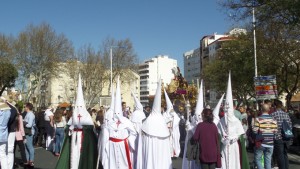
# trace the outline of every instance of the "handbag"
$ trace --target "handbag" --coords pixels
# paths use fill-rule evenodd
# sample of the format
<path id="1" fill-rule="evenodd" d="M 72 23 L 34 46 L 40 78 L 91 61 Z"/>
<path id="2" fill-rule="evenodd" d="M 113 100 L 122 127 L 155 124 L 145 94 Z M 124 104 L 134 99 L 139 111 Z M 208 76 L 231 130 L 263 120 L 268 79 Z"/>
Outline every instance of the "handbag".
<path id="1" fill-rule="evenodd" d="M 199 145 L 197 141 L 193 140 L 193 138 L 191 138 L 188 142 L 187 146 L 186 157 L 189 161 L 195 160 L 199 159 Z"/>
<path id="2" fill-rule="evenodd" d="M 264 139 L 264 138 L 260 130 L 258 130 L 258 132 L 255 136 L 255 146 L 256 148 L 260 148 L 262 143 Z"/>
<path id="3" fill-rule="evenodd" d="M 282 139 L 286 141 L 287 141 L 291 140 L 294 136 L 290 127 L 286 120 L 283 120 L 282 125 L 282 132 L 281 130 L 282 134 Z"/>
<path id="4" fill-rule="evenodd" d="M 27 135 L 31 136 L 32 134 L 31 128 L 24 127 L 25 136 L 26 135 Z"/>

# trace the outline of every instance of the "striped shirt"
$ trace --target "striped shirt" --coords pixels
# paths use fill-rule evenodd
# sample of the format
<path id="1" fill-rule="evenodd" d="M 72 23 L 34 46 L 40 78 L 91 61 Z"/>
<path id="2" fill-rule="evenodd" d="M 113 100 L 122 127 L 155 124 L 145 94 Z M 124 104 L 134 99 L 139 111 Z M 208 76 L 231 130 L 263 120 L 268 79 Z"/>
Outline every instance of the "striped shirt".
<path id="1" fill-rule="evenodd" d="M 289 125 L 291 129 L 292 127 L 292 125 L 291 120 L 287 113 L 281 110 L 282 109 L 278 109 L 270 115 L 274 116 L 273 117 L 277 122 L 277 133 L 275 135 L 275 140 L 281 140 L 282 138 L 282 126 L 283 120 L 287 120 L 286 121 Z"/>
<path id="2" fill-rule="evenodd" d="M 274 136 L 277 131 L 277 122 L 271 115 L 267 114 L 262 114 L 262 115 L 256 118 L 255 121 L 253 130 L 255 134 L 258 134 L 259 131 L 263 137 L 262 146 L 267 147 L 273 146 L 274 140 Z"/>

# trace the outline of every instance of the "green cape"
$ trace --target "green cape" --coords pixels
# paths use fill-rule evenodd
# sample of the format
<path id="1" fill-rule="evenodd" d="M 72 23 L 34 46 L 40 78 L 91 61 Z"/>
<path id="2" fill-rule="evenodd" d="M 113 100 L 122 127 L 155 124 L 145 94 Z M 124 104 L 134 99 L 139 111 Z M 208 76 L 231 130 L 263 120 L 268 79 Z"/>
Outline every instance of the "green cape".
<path id="1" fill-rule="evenodd" d="M 97 165 L 98 152 L 97 151 L 97 140 L 96 136 L 93 131 L 93 126 L 83 126 L 83 133 L 84 137 L 83 138 L 82 147 L 78 169 L 95 169 Z M 68 135 L 69 127 L 68 125 L 65 130 L 65 137 L 60 157 L 57 163 L 55 168 L 58 169 L 70 169 L 71 146 L 71 136 Z M 101 162 L 99 162 L 99 168 L 101 169 L 103 168 Z"/>
<path id="2" fill-rule="evenodd" d="M 241 169 L 250 169 L 250 167 L 247 153 L 245 143 L 245 139 L 243 135 L 241 135 L 239 139 L 240 145 L 239 143 L 240 148 L 241 158 L 240 164 L 241 162 Z"/>

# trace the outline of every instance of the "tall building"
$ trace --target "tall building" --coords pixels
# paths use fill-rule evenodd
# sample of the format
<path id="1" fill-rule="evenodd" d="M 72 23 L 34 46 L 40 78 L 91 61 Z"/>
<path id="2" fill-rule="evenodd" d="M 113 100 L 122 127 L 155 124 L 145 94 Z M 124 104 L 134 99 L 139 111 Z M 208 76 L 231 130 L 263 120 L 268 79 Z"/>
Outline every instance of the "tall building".
<path id="1" fill-rule="evenodd" d="M 216 35 L 218 34 L 204 36 L 200 41 L 200 45 L 201 65 L 201 71 L 203 71 L 203 68 L 214 60 L 219 58 L 218 57 L 218 50 L 222 48 L 222 44 L 227 41 L 231 40 L 236 36 L 243 33 L 243 34 L 247 33 L 245 29 L 233 28 L 228 34 L 220 35 Z M 206 104 L 207 104 L 213 107 L 217 104 L 218 101 L 221 96 L 221 94 L 219 93 L 214 89 L 209 86 L 204 82 Z"/>
<path id="2" fill-rule="evenodd" d="M 172 72 L 173 67 L 177 68 L 177 60 L 172 59 L 170 58 L 166 55 L 158 55 L 146 61 L 139 65 L 140 85 L 140 99 L 143 106 L 149 105 L 149 96 L 151 96 L 155 95 L 157 84 L 159 77 L 161 77 L 162 81 L 165 85 L 170 83 L 172 78 L 174 78 L 174 74 Z"/>
<path id="3" fill-rule="evenodd" d="M 201 69 L 200 71 L 201 64 L 200 49 L 201 48 L 197 48 L 197 49 L 192 50 L 184 53 L 183 55 L 184 59 L 184 77 L 187 81 L 189 83 L 195 82 L 195 84 L 198 78 L 200 80 Z"/>

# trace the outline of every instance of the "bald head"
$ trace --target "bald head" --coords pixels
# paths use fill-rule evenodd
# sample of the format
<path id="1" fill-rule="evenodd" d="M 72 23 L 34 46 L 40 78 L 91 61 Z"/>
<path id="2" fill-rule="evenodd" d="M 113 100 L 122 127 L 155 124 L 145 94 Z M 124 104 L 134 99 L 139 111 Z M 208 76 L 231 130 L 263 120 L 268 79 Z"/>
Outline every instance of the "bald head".
<path id="1" fill-rule="evenodd" d="M 262 112 L 264 113 L 268 113 L 270 110 L 270 106 L 267 104 L 263 104 L 262 107 Z"/>

